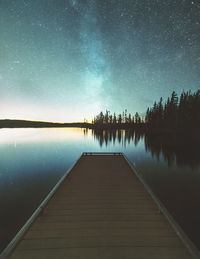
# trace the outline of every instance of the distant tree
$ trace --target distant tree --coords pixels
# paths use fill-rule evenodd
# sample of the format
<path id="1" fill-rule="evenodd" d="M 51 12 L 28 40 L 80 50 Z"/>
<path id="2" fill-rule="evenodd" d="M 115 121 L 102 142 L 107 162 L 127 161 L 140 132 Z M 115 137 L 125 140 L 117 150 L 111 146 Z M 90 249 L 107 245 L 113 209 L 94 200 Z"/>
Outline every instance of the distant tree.
<path id="1" fill-rule="evenodd" d="M 104 116 L 104 123 L 108 124 L 109 120 L 109 111 L 107 109 L 106 112 Z"/>
<path id="2" fill-rule="evenodd" d="M 131 124 L 132 120 L 131 119 L 131 113 L 129 113 L 127 121 L 127 123 Z"/>
<path id="3" fill-rule="evenodd" d="M 134 124 L 135 122 L 135 118 L 136 117 L 132 116 L 131 123 Z"/>
<path id="4" fill-rule="evenodd" d="M 117 119 L 119 125 L 120 124 L 122 123 L 122 115 L 120 113 L 118 116 L 118 121 Z"/>
<path id="5" fill-rule="evenodd" d="M 126 122 L 125 121 L 125 112 L 123 110 L 122 115 L 122 123 Z"/>
<path id="6" fill-rule="evenodd" d="M 116 124 L 117 120 L 116 115 L 114 112 L 113 119 L 113 124 Z"/>
<path id="7" fill-rule="evenodd" d="M 137 111 L 135 114 L 135 123 L 137 124 L 141 123 L 141 119 Z"/>
<path id="8" fill-rule="evenodd" d="M 150 123 L 151 119 L 151 115 L 150 108 L 148 107 L 146 112 L 145 119 L 145 123 L 148 123 L 146 124 Z"/>
<path id="9" fill-rule="evenodd" d="M 103 124 L 104 120 L 104 116 L 103 112 L 100 112 L 99 119 L 99 123 L 102 124 Z"/>
<path id="10" fill-rule="evenodd" d="M 109 124 L 112 124 L 113 122 L 113 116 L 111 115 L 109 115 Z"/>
<path id="11" fill-rule="evenodd" d="M 124 114 L 124 122 L 127 123 L 128 123 L 127 113 L 127 109 L 125 109 Z"/>

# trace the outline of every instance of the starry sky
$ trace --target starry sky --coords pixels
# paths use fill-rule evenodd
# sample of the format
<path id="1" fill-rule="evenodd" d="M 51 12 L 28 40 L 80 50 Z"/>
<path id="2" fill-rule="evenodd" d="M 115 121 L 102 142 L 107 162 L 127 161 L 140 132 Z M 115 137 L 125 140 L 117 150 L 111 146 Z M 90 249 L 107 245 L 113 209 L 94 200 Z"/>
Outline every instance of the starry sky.
<path id="1" fill-rule="evenodd" d="M 125 109 L 132 113 L 138 112 L 142 113 L 157 100 L 161 97 L 167 98 L 174 89 L 179 95 L 184 90 L 190 90 L 195 91 L 200 88 L 200 0 L 178 0 L 39 0 L 0 0 L 0 119 L 23 119 L 68 122 L 69 121 L 81 121 L 85 118 L 90 119 L 101 111 L 109 110 L 113 112 L 121 112 Z"/>

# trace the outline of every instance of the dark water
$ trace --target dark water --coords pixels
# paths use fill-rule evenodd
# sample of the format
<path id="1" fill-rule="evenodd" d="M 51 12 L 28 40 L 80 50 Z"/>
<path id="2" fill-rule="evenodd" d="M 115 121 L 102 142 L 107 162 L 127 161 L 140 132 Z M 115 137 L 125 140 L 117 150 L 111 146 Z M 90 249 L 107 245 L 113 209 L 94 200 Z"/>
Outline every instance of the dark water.
<path id="1" fill-rule="evenodd" d="M 144 178 L 154 192 L 164 204 L 178 223 L 194 243 L 200 250 L 200 234 L 199 236 L 200 225 L 200 150 L 198 145 L 187 138 L 178 136 L 176 137 L 148 136 L 138 132 L 118 131 L 106 131 L 92 132 L 91 130 L 75 129 L 0 129 L 0 249 L 2 250 L 10 241 L 20 228 L 26 221 L 56 183 L 59 179 L 83 152 L 106 151 L 124 152 L 132 163 L 134 164 L 138 172 L 142 174 Z"/>

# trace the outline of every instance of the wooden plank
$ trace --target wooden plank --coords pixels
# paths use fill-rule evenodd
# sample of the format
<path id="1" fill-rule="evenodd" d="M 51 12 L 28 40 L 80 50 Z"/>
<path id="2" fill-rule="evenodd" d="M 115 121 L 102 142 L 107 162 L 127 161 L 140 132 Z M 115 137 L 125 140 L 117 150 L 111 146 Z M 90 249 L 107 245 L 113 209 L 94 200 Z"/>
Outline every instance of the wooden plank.
<path id="1" fill-rule="evenodd" d="M 42 214 L 35 221 L 11 255 L 12 259 L 50 258 L 103 259 L 154 258 L 152 259 L 177 258 L 184 259 L 192 257 L 175 232 L 161 213 L 144 187 L 133 172 L 132 168 L 127 163 L 123 156 L 101 155 L 91 156 L 87 155 L 82 157 L 54 195 L 44 209 Z"/>
<path id="2" fill-rule="evenodd" d="M 111 230 L 120 229 L 129 229 L 131 230 L 136 228 L 143 229 L 143 228 L 148 230 L 149 232 L 149 229 L 159 228 L 170 229 L 170 231 L 174 231 L 172 229 L 167 226 L 165 221 L 151 221 L 151 224 L 149 224 L 149 221 L 145 221 L 139 220 L 141 221 L 103 221 L 94 221 L 88 222 L 84 221 L 83 223 L 82 221 L 76 222 L 78 221 L 70 222 L 55 222 L 53 225 L 51 222 L 47 222 L 45 221 L 41 224 L 37 221 L 32 225 L 31 230 L 54 229 L 74 229 L 74 230 L 79 229 L 81 229 L 79 230 L 91 228 L 89 229 L 95 229 L 100 230 L 98 229 L 106 228 Z"/>
<path id="3" fill-rule="evenodd" d="M 157 209 L 155 207 L 154 209 L 152 208 L 140 207 L 140 209 L 138 212 L 137 208 L 125 208 L 127 209 L 112 208 L 88 209 L 58 209 L 56 210 L 52 209 L 48 210 L 48 215 L 46 212 L 45 216 L 50 215 L 57 215 L 61 216 L 64 215 L 68 216 L 83 215 L 90 215 L 95 216 L 95 215 L 100 213 L 108 215 L 111 214 L 116 214 L 121 215 L 121 214 L 125 215 L 126 214 L 130 215 L 134 213 L 135 214 L 142 214 L 140 215 L 147 214 L 155 213 L 157 214 L 159 213 Z"/>
<path id="4" fill-rule="evenodd" d="M 36 231 L 31 229 L 26 235 L 23 239 L 27 239 L 42 238 L 40 237 L 47 238 L 67 237 L 69 236 L 70 238 L 76 236 L 96 236 L 106 237 L 108 234 L 113 237 L 114 236 L 120 236 L 135 237 L 136 239 L 143 236 L 148 237 L 152 236 L 156 237 L 170 237 L 168 236 L 174 237 L 174 232 L 170 229 L 156 228 L 148 229 L 148 232 L 146 229 L 138 228 L 131 229 L 125 228 L 127 229 L 120 228 L 112 229 L 112 234 L 110 234 L 111 229 L 107 228 L 97 229 L 99 228 L 77 229 L 68 229 L 62 228 L 64 229 L 54 229 L 38 230 Z"/>
<path id="5" fill-rule="evenodd" d="M 116 214 L 113 213 L 112 215 L 108 214 L 109 215 L 97 214 L 93 216 L 91 215 L 81 215 L 71 216 L 62 215 L 64 216 L 54 215 L 48 215 L 40 218 L 40 221 L 41 223 L 45 221 L 48 222 L 66 222 L 85 221 L 113 221 L 141 221 L 141 220 L 150 222 L 153 221 L 158 221 L 163 220 L 160 215 L 156 214 L 155 215 L 149 214 L 136 214 L 132 215 L 124 214 L 120 215 Z"/>
<path id="6" fill-rule="evenodd" d="M 66 238 L 62 238 L 62 236 L 59 238 L 46 238 L 42 236 L 40 239 L 31 239 L 25 240 L 18 246 L 18 250 L 46 249 L 51 248 L 51 249 L 66 248 L 90 247 L 116 247 L 120 246 L 125 247 L 163 247 L 178 248 L 182 247 L 181 241 L 176 238 L 171 236 L 169 237 L 155 237 L 150 235 L 144 238 L 143 236 L 136 237 L 136 236 L 131 237 L 117 236 L 109 236 L 109 238 L 105 236 L 103 238 L 99 236 L 87 236 L 83 235 L 83 236 L 70 237 Z"/>
<path id="7" fill-rule="evenodd" d="M 56 249 L 21 250 L 17 250 L 13 258 L 18 259 L 53 259 L 57 258 L 62 259 L 87 259 L 91 258 L 96 259 L 108 259 L 112 258 L 119 259 L 135 259 L 133 258 L 142 259 L 181 259 L 188 258 L 187 252 L 182 250 L 182 248 L 170 249 L 167 247 L 124 247 L 118 246 L 120 247 L 106 247 L 94 248 L 90 247 L 80 248 Z"/>

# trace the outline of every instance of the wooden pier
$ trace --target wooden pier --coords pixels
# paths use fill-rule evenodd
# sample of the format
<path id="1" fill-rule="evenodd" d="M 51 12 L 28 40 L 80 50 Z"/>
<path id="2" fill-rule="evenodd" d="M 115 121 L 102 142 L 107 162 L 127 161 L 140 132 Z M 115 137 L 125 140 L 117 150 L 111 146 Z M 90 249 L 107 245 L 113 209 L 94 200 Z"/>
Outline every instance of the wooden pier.
<path id="1" fill-rule="evenodd" d="M 164 215 L 165 211 L 154 198 L 151 193 L 126 159 L 123 154 L 92 154 L 84 153 L 66 177 L 64 177 L 31 219 L 11 245 L 10 251 L 7 250 L 4 254 L 4 258 L 21 259 L 63 259 L 135 259 L 175 259 L 198 258 L 193 250 L 190 243 L 180 234 L 179 229 L 173 226 L 172 220 L 168 214 Z"/>

